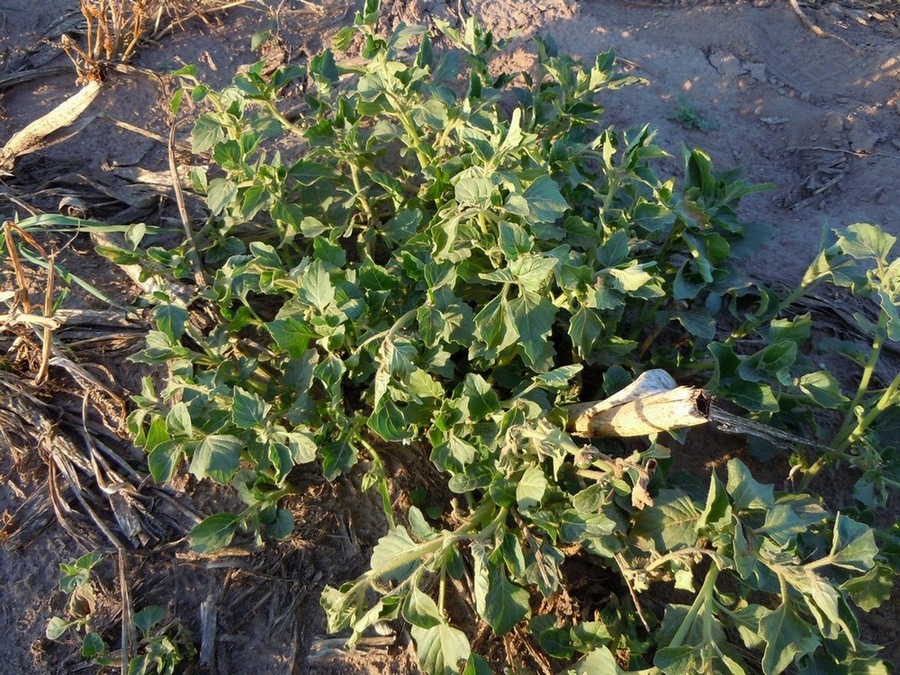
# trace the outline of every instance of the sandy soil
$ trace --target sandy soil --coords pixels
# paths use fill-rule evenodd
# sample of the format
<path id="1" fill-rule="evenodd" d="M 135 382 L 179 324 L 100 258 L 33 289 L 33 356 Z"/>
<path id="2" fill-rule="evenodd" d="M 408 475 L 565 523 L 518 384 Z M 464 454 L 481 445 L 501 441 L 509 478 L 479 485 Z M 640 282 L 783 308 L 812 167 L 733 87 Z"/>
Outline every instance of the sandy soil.
<path id="1" fill-rule="evenodd" d="M 720 169 L 740 166 L 751 181 L 772 183 L 775 189 L 746 199 L 746 216 L 770 225 L 772 235 L 764 249 L 744 264 L 763 283 L 796 283 L 817 251 L 824 231 L 856 222 L 876 223 L 900 237 L 900 215 L 895 194 L 900 178 L 900 7 L 878 14 L 839 3 L 804 8 L 807 15 L 834 37 L 819 37 L 803 24 L 785 0 L 725 3 L 605 0 L 465 0 L 396 0 L 389 4 L 385 21 L 425 22 L 432 15 L 456 20 L 459 10 L 476 15 L 500 35 L 519 31 L 503 66 L 525 70 L 534 60 L 530 36 L 549 33 L 563 50 L 586 59 L 603 50 L 614 49 L 624 68 L 650 83 L 614 93 L 607 100 L 608 121 L 620 127 L 651 121 L 658 130 L 657 141 L 673 155 L 665 169 L 678 175 L 681 145 L 703 147 Z M 317 599 L 321 587 L 358 574 L 384 526 L 366 500 L 348 503 L 348 485 L 325 486 L 310 475 L 308 494 L 294 506 L 303 516 L 297 538 L 283 546 L 212 561 L 172 556 L 176 543 L 159 552 L 136 550 L 129 557 L 137 604 L 165 604 L 197 633 L 201 601 L 218 610 L 218 633 L 209 673 L 414 673 L 410 651 L 402 641 L 350 656 L 331 651 Z M 104 216 L 100 185 L 125 189 L 136 168 L 157 171 L 167 168 L 164 145 L 113 124 L 116 119 L 165 135 L 168 131 L 166 83 L 136 71 L 114 74 L 94 111 L 101 114 L 73 139 L 20 159 L 14 175 L 0 183 L 0 217 L 25 216 L 21 203 L 52 212 L 66 193 L 96 195 L 86 208 Z M 302 61 L 353 15 L 353 9 L 338 1 L 268 0 L 182 26 L 158 42 L 142 46 L 133 65 L 159 73 L 192 62 L 212 87 L 227 84 L 238 67 L 259 58 L 250 50 L 250 35 L 268 29 L 280 37 L 280 58 Z M 51 644 L 41 637 L 48 618 L 59 613 L 65 600 L 54 588 L 60 563 L 83 553 L 59 527 L 53 524 L 25 549 L 0 548 L 0 653 L 4 653 L 3 673 L 67 672 L 76 662 L 73 643 Z M 69 64 L 57 47 L 61 29 L 78 34 L 75 0 L 0 1 L 0 75 Z M 0 100 L 0 142 L 77 90 L 69 70 L 3 88 Z M 26 472 L 0 439 L 0 511 L 10 515 L 42 479 L 39 465 Z M 122 300 L 135 292 L 126 279 L 80 244 L 69 261 Z M 885 656 L 899 662 L 896 637 L 878 625 L 896 626 L 897 600 L 881 610 L 868 630 L 891 640 Z M 157 213 L 171 211 L 171 199 L 162 191 Z M 136 379 L 124 374 L 121 384 L 127 391 Z M 115 567 L 108 567 L 110 589 L 115 587 Z M 96 307 L 95 299 L 72 299 Z"/>

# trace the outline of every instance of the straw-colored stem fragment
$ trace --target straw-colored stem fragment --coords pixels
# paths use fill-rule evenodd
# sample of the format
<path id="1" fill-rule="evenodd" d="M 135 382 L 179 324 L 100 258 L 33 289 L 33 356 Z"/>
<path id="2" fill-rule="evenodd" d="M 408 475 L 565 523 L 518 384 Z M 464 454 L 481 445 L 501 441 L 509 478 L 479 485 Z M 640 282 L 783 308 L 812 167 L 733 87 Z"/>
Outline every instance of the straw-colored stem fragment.
<path id="1" fill-rule="evenodd" d="M 634 399 L 608 409 L 598 410 L 593 404 L 580 404 L 569 408 L 567 431 L 585 438 L 605 437 L 637 437 L 702 424 L 708 421 L 709 400 L 700 389 L 689 387 L 678 387 L 671 390 L 663 391 Z"/>

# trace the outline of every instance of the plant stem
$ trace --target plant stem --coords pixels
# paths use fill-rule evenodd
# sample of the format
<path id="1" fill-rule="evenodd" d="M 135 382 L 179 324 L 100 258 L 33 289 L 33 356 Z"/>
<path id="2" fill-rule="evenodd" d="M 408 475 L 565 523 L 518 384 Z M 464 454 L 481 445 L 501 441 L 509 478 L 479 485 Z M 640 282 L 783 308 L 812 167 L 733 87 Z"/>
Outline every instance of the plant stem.
<path id="1" fill-rule="evenodd" d="M 295 124 L 286 118 L 277 108 L 272 101 L 266 100 L 266 109 L 284 128 L 297 135 L 303 136 L 306 131 L 303 127 Z"/>
<path id="2" fill-rule="evenodd" d="M 708 570 L 707 575 L 701 588 L 693 602 L 679 628 L 669 645 L 671 647 L 677 647 L 682 645 L 699 613 L 705 604 L 710 601 L 720 569 L 714 564 Z"/>
<path id="3" fill-rule="evenodd" d="M 881 312 L 873 340 L 872 347 L 855 394 L 847 409 L 841 427 L 832 444 L 837 449 L 841 450 L 845 449 L 850 437 L 859 426 L 854 423 L 855 417 L 855 410 L 862 400 L 866 393 L 879 358 L 887 328 L 887 316 L 886 312 Z"/>
<path id="4" fill-rule="evenodd" d="M 357 165 L 353 162 L 349 162 L 351 177 L 356 194 L 362 209 L 370 222 L 374 220 L 374 214 L 359 180 L 359 170 Z"/>

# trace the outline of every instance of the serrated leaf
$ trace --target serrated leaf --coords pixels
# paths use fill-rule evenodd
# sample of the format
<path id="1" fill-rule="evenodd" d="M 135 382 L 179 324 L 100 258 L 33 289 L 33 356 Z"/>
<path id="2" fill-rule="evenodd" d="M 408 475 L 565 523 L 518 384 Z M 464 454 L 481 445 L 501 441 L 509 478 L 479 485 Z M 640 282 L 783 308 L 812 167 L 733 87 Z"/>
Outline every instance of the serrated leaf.
<path id="1" fill-rule="evenodd" d="M 301 278 L 301 283 L 298 295 L 303 300 L 320 311 L 324 310 L 335 300 L 335 288 L 323 262 L 319 260 L 314 260 L 303 274 Z"/>
<path id="2" fill-rule="evenodd" d="M 168 303 L 170 304 L 161 304 L 154 308 L 153 315 L 159 330 L 165 334 L 173 344 L 178 343 L 184 333 L 188 320 L 188 312 L 186 308 L 180 305 Z"/>
<path id="3" fill-rule="evenodd" d="M 527 292 L 536 293 L 540 291 L 547 281 L 557 264 L 557 260 L 549 256 L 530 254 L 524 254 L 509 263 L 508 269 L 516 283 L 520 284 Z"/>
<path id="4" fill-rule="evenodd" d="M 238 467 L 241 453 L 245 444 L 237 437 L 225 434 L 212 434 L 205 437 L 195 448 L 190 467 L 190 472 L 199 479 L 209 477 L 221 484 L 226 484 L 230 481 Z"/>
<path id="5" fill-rule="evenodd" d="M 489 383 L 480 375 L 476 373 L 468 373 L 463 381 L 462 392 L 467 398 L 466 402 L 471 421 L 476 422 L 481 420 L 494 411 L 499 410 L 500 406 L 499 398 Z"/>
<path id="6" fill-rule="evenodd" d="M 333 480 L 342 474 L 349 472 L 358 460 L 358 452 L 354 446 L 344 439 L 330 442 L 321 447 L 323 470 L 323 474 L 328 481 Z"/>
<path id="7" fill-rule="evenodd" d="M 205 553 L 221 549 L 229 545 L 232 540 L 239 522 L 239 517 L 235 515 L 226 513 L 220 513 L 208 517 L 192 529 L 189 535 L 189 539 L 192 549 L 199 553 Z"/>
<path id="8" fill-rule="evenodd" d="M 316 332 L 304 322 L 294 316 L 283 319 L 277 319 L 265 324 L 268 330 L 280 348 L 295 358 L 302 358 L 306 353 L 310 340 L 317 337 Z"/>
<path id="9" fill-rule="evenodd" d="M 235 387 L 232 408 L 232 421 L 238 428 L 249 429 L 262 426 L 268 413 L 272 406 L 255 393 L 248 392 L 239 387 Z"/>
<path id="10" fill-rule="evenodd" d="M 203 113 L 198 116 L 191 133 L 192 152 L 195 154 L 202 154 L 213 148 L 216 144 L 225 141 L 225 131 L 216 119 L 211 114 Z"/>
<path id="11" fill-rule="evenodd" d="M 458 675 L 461 662 L 467 661 L 471 653 L 471 647 L 464 633 L 443 622 L 428 629 L 413 625 L 409 631 L 416 643 L 419 663 L 427 675 Z"/>

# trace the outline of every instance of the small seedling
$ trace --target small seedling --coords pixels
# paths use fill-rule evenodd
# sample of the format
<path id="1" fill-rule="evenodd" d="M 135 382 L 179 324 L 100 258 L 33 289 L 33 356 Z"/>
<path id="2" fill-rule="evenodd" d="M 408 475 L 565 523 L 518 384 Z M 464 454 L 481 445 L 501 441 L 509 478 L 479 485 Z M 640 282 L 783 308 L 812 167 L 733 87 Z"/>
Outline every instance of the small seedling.
<path id="1" fill-rule="evenodd" d="M 718 123 L 716 120 L 703 116 L 697 107 L 689 103 L 683 95 L 678 97 L 678 108 L 675 114 L 674 119 L 686 129 L 693 130 L 697 130 L 705 132 L 712 131 L 718 128 Z"/>
<path id="2" fill-rule="evenodd" d="M 64 575 L 59 580 L 60 590 L 67 594 L 66 617 L 52 617 L 48 623 L 45 634 L 48 639 L 59 640 L 70 630 L 82 635 L 81 656 L 100 666 L 114 666 L 124 658 L 121 653 L 111 652 L 101 635 L 90 628 L 96 607 L 96 596 L 93 586 L 92 570 L 104 560 L 100 554 L 93 552 L 81 557 L 73 563 L 62 563 L 60 567 Z M 124 672 L 128 675 L 172 675 L 177 665 L 194 657 L 195 652 L 188 633 L 176 621 L 161 625 L 167 615 L 164 607 L 152 605 L 132 615 L 132 623 L 140 632 L 140 640 L 136 647 L 134 655 L 129 654 Z"/>

